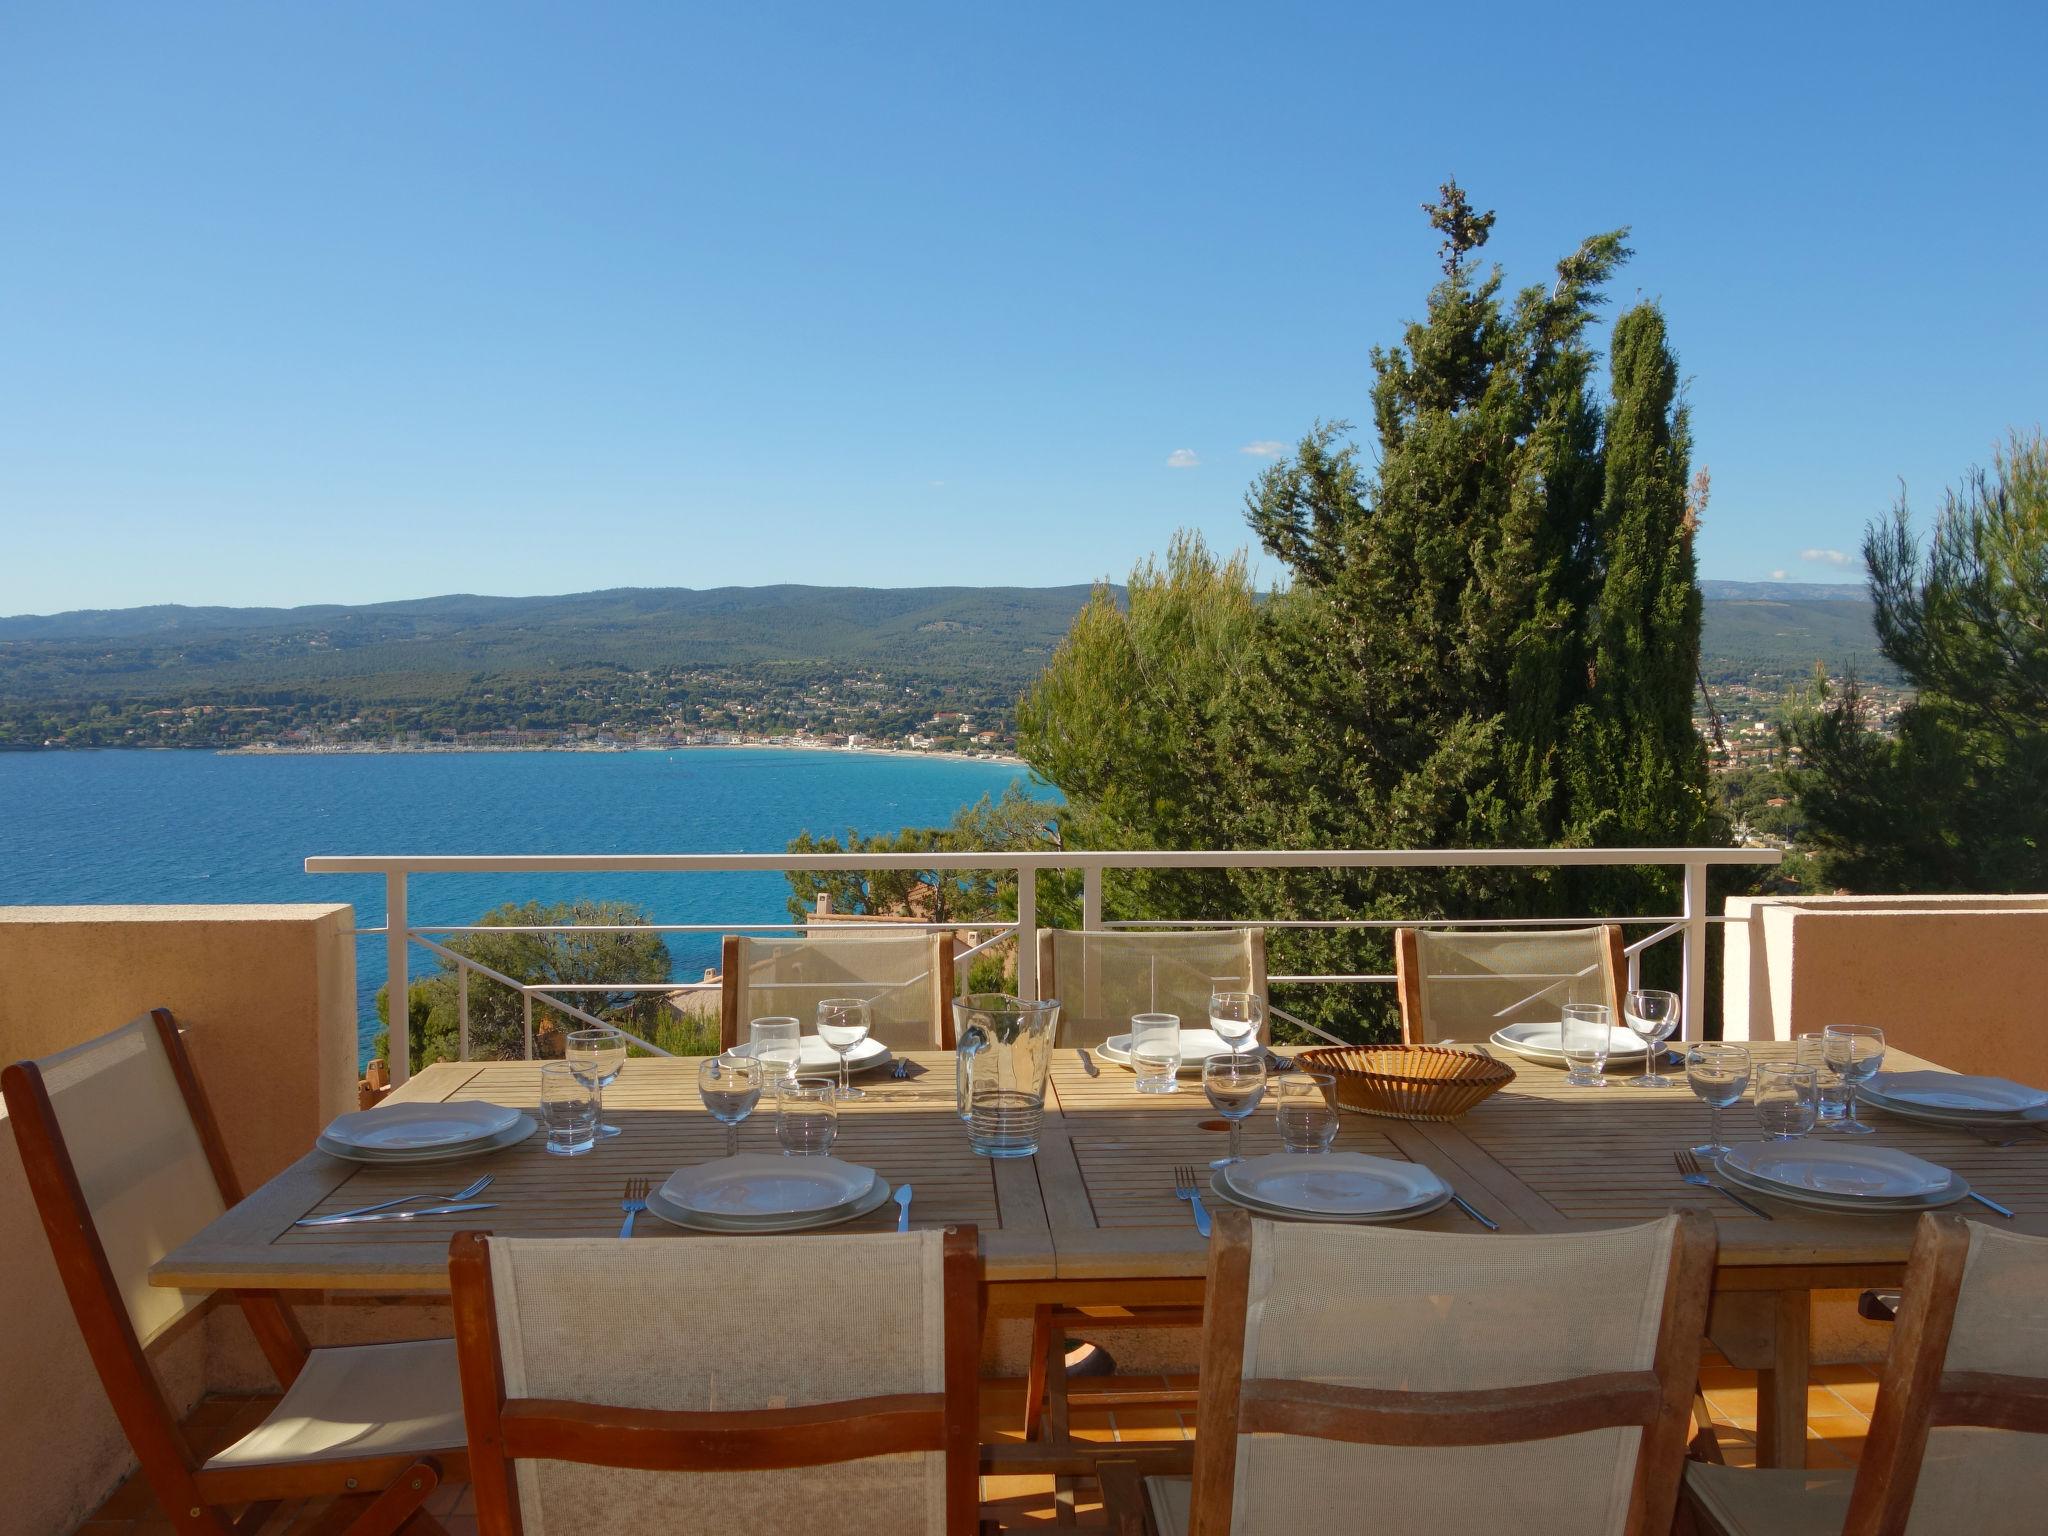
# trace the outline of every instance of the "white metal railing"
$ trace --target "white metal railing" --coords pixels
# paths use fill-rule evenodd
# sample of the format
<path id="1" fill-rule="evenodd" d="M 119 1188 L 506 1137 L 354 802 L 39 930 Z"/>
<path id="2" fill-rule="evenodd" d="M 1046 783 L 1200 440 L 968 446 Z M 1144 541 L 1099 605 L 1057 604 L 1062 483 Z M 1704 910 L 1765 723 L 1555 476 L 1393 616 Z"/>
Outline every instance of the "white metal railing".
<path id="1" fill-rule="evenodd" d="M 1037 996 L 1038 876 L 1043 872 L 1079 871 L 1082 882 L 1082 927 L 1261 927 L 1369 929 L 1455 921 L 1460 926 L 1557 925 L 1574 919 L 1217 919 L 1104 922 L 1103 875 L 1109 870 L 1400 868 L 1404 869 L 1648 867 L 1675 868 L 1681 872 L 1681 911 L 1674 915 L 1589 917 L 1581 920 L 1656 926 L 1653 933 L 1627 945 L 1632 979 L 1645 949 L 1668 938 L 1682 936 L 1682 1015 L 1687 1031 L 1696 1031 L 1703 1012 L 1707 926 L 1723 919 L 1708 911 L 1707 871 L 1716 865 L 1772 865 L 1783 857 L 1778 850 L 1724 848 L 1566 849 L 1458 850 L 1190 850 L 795 854 L 789 853 L 447 856 L 318 856 L 305 859 L 311 874 L 383 875 L 386 892 L 385 941 L 390 999 L 390 1070 L 394 1082 L 403 1082 L 409 1071 L 408 960 L 414 942 L 456 967 L 463 1053 L 467 1056 L 467 983 L 471 970 L 523 995 L 527 1054 L 532 1055 L 532 1008 L 536 998 L 571 1019 L 605 1024 L 561 995 L 572 991 L 705 990 L 707 983 L 648 983 L 585 987 L 524 983 L 498 973 L 441 943 L 435 936 L 477 931 L 474 925 L 415 926 L 408 915 L 408 880 L 418 874 L 694 873 L 891 870 L 1004 872 L 1016 878 L 1016 922 L 891 923 L 893 931 L 972 928 L 996 933 L 968 953 L 1014 936 L 1019 994 Z M 802 929 L 786 923 L 631 925 L 632 932 L 724 932 Z M 1269 978 L 1292 984 L 1385 984 L 1391 975 L 1329 974 Z"/>

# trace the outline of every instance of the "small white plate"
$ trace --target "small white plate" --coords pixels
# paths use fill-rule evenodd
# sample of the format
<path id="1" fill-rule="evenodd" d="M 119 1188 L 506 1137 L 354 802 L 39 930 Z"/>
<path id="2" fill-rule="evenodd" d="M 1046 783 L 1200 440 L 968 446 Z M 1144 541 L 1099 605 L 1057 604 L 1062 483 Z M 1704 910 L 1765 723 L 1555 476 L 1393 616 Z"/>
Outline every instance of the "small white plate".
<path id="1" fill-rule="evenodd" d="M 799 1075 L 838 1075 L 841 1058 L 816 1035 L 800 1036 Z M 889 1048 L 870 1037 L 861 1041 L 848 1055 L 847 1062 L 849 1073 L 861 1073 L 885 1065 L 893 1059 Z M 754 1054 L 752 1041 L 734 1047 L 732 1054 L 746 1056 Z"/>
<path id="2" fill-rule="evenodd" d="M 1859 1092 L 1914 1108 L 2015 1117 L 2048 1105 L 2048 1093 L 2006 1079 L 1931 1071 L 1879 1072 Z"/>
<path id="3" fill-rule="evenodd" d="M 1562 1023 L 1557 1021 L 1530 1021 L 1504 1026 L 1491 1036 L 1492 1043 L 1528 1059 L 1553 1064 L 1563 1064 L 1565 1060 L 1561 1045 Z M 1624 1060 L 1639 1061 L 1646 1055 L 1646 1049 L 1641 1040 L 1626 1028 L 1610 1025 L 1608 1061 Z"/>
<path id="4" fill-rule="evenodd" d="M 1753 1178 L 1724 1162 L 1714 1165 L 1724 1181 L 1740 1190 L 1817 1210 L 1873 1214 L 1916 1212 L 1937 1209 L 1967 1198 L 1971 1187 L 1961 1174 L 1952 1174 L 1942 1188 L 1926 1196 L 1897 1199 L 1846 1197 L 1793 1189 Z"/>
<path id="5" fill-rule="evenodd" d="M 874 1171 L 830 1157 L 789 1157 L 761 1154 L 745 1154 L 677 1170 L 661 1187 L 666 1200 L 678 1207 L 700 1215 L 740 1219 L 819 1214 L 850 1205 L 869 1193 L 875 1180 Z"/>
<path id="6" fill-rule="evenodd" d="M 1777 1188 L 1852 1200 L 1904 1200 L 1925 1198 L 1945 1188 L 1953 1176 L 1951 1171 L 1890 1147 L 1851 1144 L 1843 1141 L 1800 1138 L 1788 1141 L 1744 1142 L 1731 1147 L 1720 1162 L 1754 1181 Z"/>
<path id="7" fill-rule="evenodd" d="M 339 1116 L 321 1133 L 331 1141 L 365 1151 L 397 1152 L 439 1148 L 486 1139 L 507 1130 L 520 1116 L 519 1110 L 482 1101 L 467 1100 L 443 1103 L 400 1102 Z"/>
<path id="8" fill-rule="evenodd" d="M 1284 1220 L 1347 1224 L 1379 1224 L 1403 1221 L 1430 1214 L 1450 1203 L 1453 1194 L 1446 1186 L 1440 1193 L 1417 1204 L 1397 1209 L 1359 1214 L 1319 1213 L 1266 1204 L 1232 1190 L 1225 1178 L 1226 1169 L 1211 1174 L 1210 1193 L 1220 1202 L 1240 1207 L 1258 1215 Z"/>
<path id="9" fill-rule="evenodd" d="M 1332 1152 L 1320 1154 L 1273 1153 L 1220 1169 L 1229 1191 L 1263 1205 L 1295 1212 L 1323 1215 L 1369 1215 L 1413 1207 L 1447 1190 L 1442 1180 L 1430 1170 L 1417 1164 L 1351 1152 Z"/>
<path id="10" fill-rule="evenodd" d="M 772 1222 L 749 1222 L 691 1211 L 668 1202 L 661 1189 L 650 1193 L 647 1212 L 670 1224 L 692 1230 L 735 1235 L 795 1232 L 838 1225 L 866 1215 L 880 1208 L 890 1200 L 893 1192 L 888 1182 L 876 1176 L 869 1192 L 851 1205 L 823 1212 L 803 1214 L 781 1218 Z"/>
<path id="11" fill-rule="evenodd" d="M 532 1116 L 515 1111 L 514 1122 L 503 1131 L 481 1140 L 449 1146 L 399 1152 L 382 1152 L 357 1148 L 331 1139 L 323 1132 L 316 1140 L 316 1149 L 330 1156 L 368 1166 L 409 1166 L 450 1162 L 493 1153 L 526 1140 L 538 1130 L 538 1123 Z"/>
<path id="12" fill-rule="evenodd" d="M 1180 1072 L 1199 1074 L 1206 1060 L 1212 1056 L 1232 1053 L 1234 1048 L 1209 1028 L 1183 1028 L 1180 1032 L 1181 1054 Z M 1110 1035 L 1094 1053 L 1110 1062 L 1127 1068 L 1131 1067 L 1131 1032 Z"/>

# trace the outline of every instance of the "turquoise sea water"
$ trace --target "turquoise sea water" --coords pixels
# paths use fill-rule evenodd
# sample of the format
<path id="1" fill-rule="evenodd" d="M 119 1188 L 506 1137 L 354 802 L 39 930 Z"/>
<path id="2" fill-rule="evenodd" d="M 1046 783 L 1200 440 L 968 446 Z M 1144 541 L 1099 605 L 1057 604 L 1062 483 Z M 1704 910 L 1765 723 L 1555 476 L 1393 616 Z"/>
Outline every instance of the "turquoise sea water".
<path id="1" fill-rule="evenodd" d="M 822 835 L 945 822 L 957 809 L 1028 775 L 1014 765 L 841 753 L 736 748 L 624 753 L 472 753 L 237 756 L 189 752 L 0 753 L 0 904 L 347 901 L 367 928 L 384 922 L 382 878 L 307 875 L 302 862 L 311 855 L 777 852 L 805 828 Z M 619 899 L 635 902 L 665 923 L 785 921 L 788 886 L 780 874 L 414 875 L 408 888 L 412 924 L 465 923 L 507 900 Z M 386 976 L 381 935 L 357 942 L 360 1035 L 365 1045 L 375 1031 L 373 997 Z M 691 980 L 717 961 L 718 935 L 669 935 L 675 977 Z M 414 949 L 414 975 L 431 970 L 432 956 Z"/>

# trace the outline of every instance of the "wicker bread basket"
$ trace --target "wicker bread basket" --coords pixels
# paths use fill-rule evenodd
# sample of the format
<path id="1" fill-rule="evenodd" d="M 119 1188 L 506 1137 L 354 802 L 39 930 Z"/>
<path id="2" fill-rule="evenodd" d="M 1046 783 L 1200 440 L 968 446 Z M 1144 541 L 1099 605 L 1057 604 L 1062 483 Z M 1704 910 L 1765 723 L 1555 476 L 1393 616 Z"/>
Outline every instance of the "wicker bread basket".
<path id="1" fill-rule="evenodd" d="M 1339 1109 L 1383 1117 L 1436 1122 L 1455 1120 L 1515 1078 L 1515 1071 L 1503 1063 L 1472 1051 L 1442 1046 L 1394 1046 L 1328 1047 L 1297 1052 L 1295 1059 L 1299 1069 L 1333 1074 Z"/>

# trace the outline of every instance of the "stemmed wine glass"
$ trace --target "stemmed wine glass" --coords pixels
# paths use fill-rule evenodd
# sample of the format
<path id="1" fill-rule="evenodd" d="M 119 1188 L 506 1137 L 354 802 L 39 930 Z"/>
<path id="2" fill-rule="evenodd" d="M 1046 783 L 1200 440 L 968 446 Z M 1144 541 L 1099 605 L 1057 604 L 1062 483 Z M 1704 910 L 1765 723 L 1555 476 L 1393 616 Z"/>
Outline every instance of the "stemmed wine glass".
<path id="1" fill-rule="evenodd" d="M 726 1157 L 737 1156 L 737 1128 L 751 1113 L 760 1099 L 767 1074 L 764 1064 L 753 1058 L 728 1054 L 703 1059 L 700 1064 L 698 1085 L 700 1096 L 708 1112 L 726 1127 Z"/>
<path id="2" fill-rule="evenodd" d="M 599 1122 L 597 1134 L 604 1137 L 619 1136 L 620 1128 L 603 1122 L 602 1090 L 618 1077 L 627 1058 L 627 1042 L 622 1030 L 607 1026 L 572 1031 L 565 1040 L 565 1061 L 581 1076 L 592 1083 L 597 1095 Z"/>
<path id="3" fill-rule="evenodd" d="M 1751 1059 L 1747 1046 L 1738 1043 L 1700 1042 L 1692 1046 L 1686 1057 L 1687 1080 L 1694 1094 L 1711 1108 L 1711 1128 L 1708 1142 L 1690 1149 L 1699 1156 L 1717 1160 L 1729 1150 L 1721 1143 L 1719 1124 L 1721 1110 L 1739 1101 L 1747 1088 L 1751 1070 Z"/>
<path id="4" fill-rule="evenodd" d="M 822 999 L 817 1006 L 817 1032 L 823 1043 L 840 1057 L 840 1084 L 838 1095 L 840 1100 L 857 1100 L 869 1096 L 863 1091 L 851 1086 L 849 1079 L 849 1055 L 868 1037 L 871 1026 L 871 1005 L 862 998 L 845 997 Z"/>
<path id="5" fill-rule="evenodd" d="M 1843 1079 L 1847 1090 L 1847 1115 L 1833 1127 L 1838 1134 L 1872 1134 L 1876 1128 L 1861 1121 L 1858 1116 L 1858 1087 L 1876 1073 L 1882 1065 L 1886 1048 L 1885 1035 L 1880 1027 L 1854 1025 L 1828 1025 L 1823 1032 L 1826 1064 Z"/>
<path id="6" fill-rule="evenodd" d="M 1676 993 L 1663 990 L 1634 990 L 1625 995 L 1624 1017 L 1628 1028 L 1646 1046 L 1645 1073 L 1632 1081 L 1635 1087 L 1660 1088 L 1673 1086 L 1672 1080 L 1659 1074 L 1657 1070 L 1662 1052 L 1662 1043 L 1676 1033 L 1680 1023 L 1680 1000 Z"/>
<path id="7" fill-rule="evenodd" d="M 1210 1056 L 1203 1064 L 1202 1082 L 1209 1103 L 1229 1124 L 1228 1155 L 1210 1162 L 1211 1169 L 1220 1169 L 1243 1161 L 1240 1149 L 1242 1124 L 1257 1108 L 1265 1092 L 1268 1071 L 1264 1056 L 1255 1053 L 1231 1052 Z"/>
<path id="8" fill-rule="evenodd" d="M 1253 1051 L 1265 1016 L 1265 1004 L 1255 992 L 1219 989 L 1213 991 L 1209 1002 L 1208 1015 L 1211 1029 L 1232 1052 Z"/>

